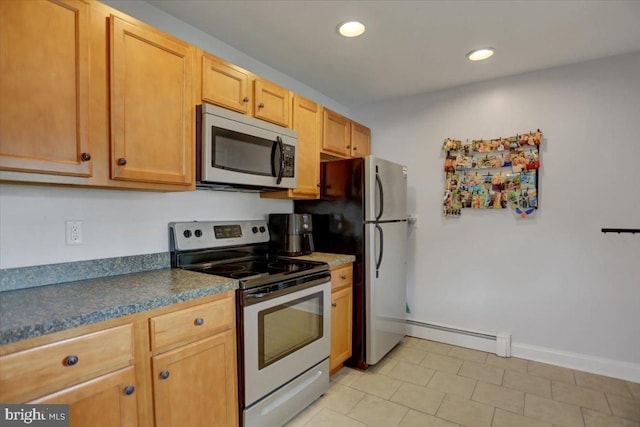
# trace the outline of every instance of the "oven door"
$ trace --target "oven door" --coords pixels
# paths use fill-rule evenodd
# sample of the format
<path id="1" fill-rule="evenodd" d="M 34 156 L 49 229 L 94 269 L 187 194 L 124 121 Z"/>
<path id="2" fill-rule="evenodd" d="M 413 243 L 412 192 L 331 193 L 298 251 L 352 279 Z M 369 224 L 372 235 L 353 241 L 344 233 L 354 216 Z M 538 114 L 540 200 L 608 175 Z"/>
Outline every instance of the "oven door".
<path id="1" fill-rule="evenodd" d="M 323 278 L 316 284 L 305 284 L 304 289 L 294 287 L 270 293 L 257 293 L 244 295 L 243 321 L 244 335 L 244 406 L 248 407 L 257 401 L 330 356 L 330 282 L 328 278 Z"/>

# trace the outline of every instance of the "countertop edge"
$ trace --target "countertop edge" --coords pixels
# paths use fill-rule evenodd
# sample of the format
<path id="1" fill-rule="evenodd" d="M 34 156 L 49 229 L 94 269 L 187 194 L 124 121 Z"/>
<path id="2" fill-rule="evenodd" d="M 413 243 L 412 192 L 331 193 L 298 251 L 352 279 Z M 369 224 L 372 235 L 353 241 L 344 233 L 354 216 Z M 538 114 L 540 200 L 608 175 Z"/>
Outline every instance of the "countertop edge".
<path id="1" fill-rule="evenodd" d="M 70 315 L 57 317 L 53 316 L 49 319 L 36 321 L 25 325 L 9 326 L 0 331 L 0 345 L 12 344 L 17 342 L 93 324 L 116 319 L 127 316 L 164 307 L 237 289 L 239 281 L 217 277 L 226 281 L 198 288 L 170 294 L 163 295 L 130 303 L 118 304 L 97 309 Z M 119 276 L 111 276 L 115 278 Z"/>

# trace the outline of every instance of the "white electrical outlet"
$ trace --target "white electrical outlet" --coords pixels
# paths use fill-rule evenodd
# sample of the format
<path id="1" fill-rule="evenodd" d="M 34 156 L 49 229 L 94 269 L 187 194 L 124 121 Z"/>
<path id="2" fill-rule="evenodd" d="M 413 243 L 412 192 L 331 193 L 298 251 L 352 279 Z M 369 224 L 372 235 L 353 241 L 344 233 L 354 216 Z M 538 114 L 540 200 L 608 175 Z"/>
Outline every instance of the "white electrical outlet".
<path id="1" fill-rule="evenodd" d="M 76 220 L 70 220 L 65 222 L 66 226 L 66 245 L 81 245 L 83 241 L 83 236 L 82 221 Z"/>

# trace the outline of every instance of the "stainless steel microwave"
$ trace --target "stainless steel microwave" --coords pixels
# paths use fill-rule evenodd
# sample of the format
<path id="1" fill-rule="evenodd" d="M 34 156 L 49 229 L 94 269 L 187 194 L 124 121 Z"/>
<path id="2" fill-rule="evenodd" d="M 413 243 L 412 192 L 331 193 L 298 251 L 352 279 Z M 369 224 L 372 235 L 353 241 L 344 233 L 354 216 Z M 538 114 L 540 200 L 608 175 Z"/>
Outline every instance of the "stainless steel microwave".
<path id="1" fill-rule="evenodd" d="M 222 190 L 256 192 L 296 188 L 298 161 L 297 155 L 298 137 L 297 132 L 274 124 L 269 123 L 232 111 L 208 104 L 202 104 L 197 107 L 197 129 L 196 174 L 197 188 L 204 188 Z"/>

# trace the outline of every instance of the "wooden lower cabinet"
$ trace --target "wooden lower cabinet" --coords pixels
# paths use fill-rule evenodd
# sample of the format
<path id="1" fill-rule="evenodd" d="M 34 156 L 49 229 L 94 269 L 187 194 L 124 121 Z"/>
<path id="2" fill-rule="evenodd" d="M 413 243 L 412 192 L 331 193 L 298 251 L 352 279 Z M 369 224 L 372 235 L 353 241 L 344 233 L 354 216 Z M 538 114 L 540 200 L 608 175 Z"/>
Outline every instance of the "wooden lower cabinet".
<path id="1" fill-rule="evenodd" d="M 332 287 L 331 302 L 332 306 L 331 333 L 330 372 L 332 374 L 338 371 L 342 367 L 344 362 L 352 355 L 352 324 L 353 302 L 352 279 L 352 265 L 351 263 L 346 266 L 340 267 L 332 270 Z"/>
<path id="2" fill-rule="evenodd" d="M 155 420 L 156 427 L 232 427 L 238 425 L 235 342 L 233 329 L 153 357 L 153 376 Z"/>
<path id="3" fill-rule="evenodd" d="M 238 405 L 235 324 L 235 290 L 107 321 L 0 346 L 0 403 L 70 404 L 70 425 L 74 427 L 151 427 L 178 426 L 237 427 L 239 420 Z M 166 327 L 170 320 L 179 333 Z"/>
<path id="4" fill-rule="evenodd" d="M 138 426 L 138 415 L 136 389 L 135 368 L 131 366 L 125 368 L 29 402 L 31 404 L 69 404 L 69 419 L 71 427 L 120 427 Z"/>

